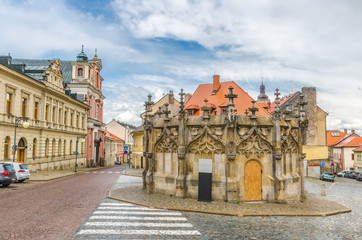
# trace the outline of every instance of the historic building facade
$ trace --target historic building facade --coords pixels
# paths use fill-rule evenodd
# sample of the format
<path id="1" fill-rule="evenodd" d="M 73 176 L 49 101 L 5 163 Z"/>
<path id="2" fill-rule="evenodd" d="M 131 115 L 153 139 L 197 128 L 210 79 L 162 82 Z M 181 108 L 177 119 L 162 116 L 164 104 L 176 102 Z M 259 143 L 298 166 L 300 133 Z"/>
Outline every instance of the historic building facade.
<path id="1" fill-rule="evenodd" d="M 212 199 L 228 201 L 257 201 L 262 200 L 273 201 L 302 200 L 304 196 L 303 161 L 306 155 L 302 153 L 302 135 L 307 125 L 304 107 L 306 103 L 300 98 L 297 111 L 294 115 L 282 116 L 279 107 L 279 93 L 276 91 L 276 106 L 272 116 L 256 116 L 259 109 L 255 107 L 255 101 L 251 102 L 246 115 L 235 115 L 235 101 L 238 97 L 230 85 L 229 93 L 225 95 L 227 108 L 221 115 L 214 115 L 215 110 L 208 103 L 208 99 L 204 101 L 204 106 L 200 106 L 200 116 L 187 116 L 184 106 L 182 90 L 178 117 L 170 118 L 167 108 L 164 112 L 166 118 L 156 118 L 152 112 L 152 103 L 150 94 L 146 106 L 146 112 L 144 122 L 144 156 L 146 160 L 146 168 L 143 174 L 143 180 L 144 188 L 150 193 L 172 194 L 181 197 L 197 198 L 199 189 L 199 166 L 201 159 L 210 159 L 212 176 L 211 184 L 212 188 Z"/>
<path id="2" fill-rule="evenodd" d="M 59 69 L 62 75 L 62 81 L 58 81 L 59 85 L 63 89 L 70 95 L 82 102 L 84 102 L 90 106 L 90 108 L 87 113 L 86 120 L 87 136 L 86 141 L 86 159 L 88 167 L 100 165 L 104 162 L 105 150 L 104 137 L 103 108 L 103 101 L 105 97 L 102 92 L 102 85 L 103 79 L 100 74 L 102 67 L 102 62 L 95 53 L 93 58 L 89 60 L 86 54 L 85 55 L 82 45 L 82 51 L 77 56 L 75 61 L 65 60 L 61 60 L 60 69 Z M 49 60 L 29 59 L 13 59 L 13 63 L 20 65 L 25 65 L 26 73 L 29 76 L 36 79 L 41 79 L 45 73 L 43 73 L 48 66 Z"/>
<path id="3" fill-rule="evenodd" d="M 39 68 L 35 68 L 22 62 L 15 61 L 9 56 L 0 56 L 0 155 L 2 160 L 9 161 L 13 161 L 13 154 L 12 145 L 17 145 L 18 149 L 15 153 L 15 161 L 22 162 L 28 165 L 31 171 L 44 170 L 69 169 L 75 167 L 75 151 L 78 146 L 78 167 L 86 167 L 85 143 L 79 140 L 87 136 L 87 114 L 89 107 L 86 102 L 79 100 L 77 94 L 72 94 L 64 89 L 63 80 L 64 76 L 61 71 L 62 63 L 59 59 L 53 60 L 40 60 L 45 67 Z M 16 139 L 14 139 L 15 120 L 20 118 L 25 118 L 21 121 L 16 129 Z M 22 125 L 26 117 L 30 127 L 26 129 L 21 126 Z"/>

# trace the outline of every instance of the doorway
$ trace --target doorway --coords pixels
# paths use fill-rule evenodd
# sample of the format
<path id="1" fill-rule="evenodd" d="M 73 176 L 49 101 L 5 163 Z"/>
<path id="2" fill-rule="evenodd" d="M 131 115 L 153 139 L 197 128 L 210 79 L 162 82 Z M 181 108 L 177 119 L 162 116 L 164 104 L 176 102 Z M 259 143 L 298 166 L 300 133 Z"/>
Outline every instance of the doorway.
<path id="1" fill-rule="evenodd" d="M 244 179 L 245 197 L 245 201 L 261 201 L 262 199 L 262 181 L 261 170 L 261 166 L 259 162 L 255 160 L 250 160 L 252 161 L 248 161 L 245 165 L 244 172 Z"/>
<path id="2" fill-rule="evenodd" d="M 24 163 L 24 157 L 26 145 L 25 143 L 25 139 L 23 138 L 21 138 L 18 143 L 17 158 L 17 162 Z"/>

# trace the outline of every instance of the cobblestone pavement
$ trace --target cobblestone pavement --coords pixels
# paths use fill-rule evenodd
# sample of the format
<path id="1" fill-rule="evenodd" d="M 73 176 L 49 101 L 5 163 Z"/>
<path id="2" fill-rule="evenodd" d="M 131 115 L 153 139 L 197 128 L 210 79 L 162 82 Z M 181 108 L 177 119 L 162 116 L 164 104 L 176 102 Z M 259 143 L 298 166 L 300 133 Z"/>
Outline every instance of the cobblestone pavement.
<path id="1" fill-rule="evenodd" d="M 108 191 L 120 175 L 120 173 L 125 167 L 117 166 L 95 172 L 83 173 L 44 182 L 39 182 L 35 184 L 26 184 L 20 185 L 14 190 L 8 190 L 0 191 L 0 239 L 29 239 L 33 240 L 42 239 L 66 239 L 72 234 L 88 215 L 106 195 Z"/>
<path id="2" fill-rule="evenodd" d="M 342 214 L 326 217 L 236 217 L 207 214 L 171 211 L 178 219 L 174 220 L 153 218 L 141 219 L 136 218 L 135 212 L 141 211 L 148 212 L 155 212 L 154 209 L 148 209 L 143 207 L 138 210 L 133 210 L 126 214 L 120 209 L 107 209 L 112 213 L 101 213 L 103 207 L 123 203 L 109 199 L 103 199 L 97 207 L 73 235 L 71 239 L 279 239 L 334 239 L 357 240 L 362 239 L 362 227 L 360 219 L 362 219 L 362 183 L 351 179 L 337 179 L 335 184 L 307 178 L 306 183 L 306 189 L 311 197 L 326 198 L 333 201 L 337 201 L 352 209 L 351 213 Z M 141 185 L 141 178 L 122 175 L 112 189 L 123 187 Z M 325 184 L 327 197 L 321 197 L 321 184 Z M 128 207 L 139 208 L 134 205 L 121 205 L 117 207 Z M 169 226 L 156 224 L 169 222 Z M 174 223 L 184 223 L 185 225 L 171 225 Z M 157 210 L 164 212 L 166 210 Z"/>

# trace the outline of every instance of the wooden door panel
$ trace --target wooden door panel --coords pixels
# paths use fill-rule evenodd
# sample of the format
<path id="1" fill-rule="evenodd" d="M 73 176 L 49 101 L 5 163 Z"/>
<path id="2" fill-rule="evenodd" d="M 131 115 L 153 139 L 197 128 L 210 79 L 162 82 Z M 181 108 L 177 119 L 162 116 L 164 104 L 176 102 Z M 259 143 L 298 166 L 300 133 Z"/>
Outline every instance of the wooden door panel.
<path id="1" fill-rule="evenodd" d="M 252 160 L 253 161 L 248 161 L 245 166 L 244 173 L 244 179 L 245 197 L 245 201 L 258 201 L 262 200 L 262 192 L 261 171 L 261 167 L 258 161 Z"/>

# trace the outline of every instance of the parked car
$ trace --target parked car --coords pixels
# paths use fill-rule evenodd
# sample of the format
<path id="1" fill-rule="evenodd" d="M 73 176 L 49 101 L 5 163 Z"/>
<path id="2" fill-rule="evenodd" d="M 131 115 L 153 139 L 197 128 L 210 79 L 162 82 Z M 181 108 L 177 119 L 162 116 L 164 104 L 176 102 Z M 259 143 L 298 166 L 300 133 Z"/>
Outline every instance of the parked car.
<path id="1" fill-rule="evenodd" d="M 347 178 L 351 177 L 350 176 L 354 171 L 353 170 L 349 170 L 345 173 L 344 177 Z"/>
<path id="2" fill-rule="evenodd" d="M 357 176 L 356 180 L 358 181 L 362 181 L 362 173 L 361 173 Z"/>
<path id="3" fill-rule="evenodd" d="M 0 183 L 3 187 L 7 187 L 8 186 L 12 183 L 16 181 L 15 171 L 11 164 L 5 163 L 0 163 Z"/>
<path id="4" fill-rule="evenodd" d="M 16 179 L 17 182 L 24 182 L 25 180 L 30 178 L 30 173 L 28 168 L 25 164 L 16 162 L 2 162 L 4 163 L 12 165 L 15 171 Z"/>
<path id="5" fill-rule="evenodd" d="M 333 173 L 329 172 L 324 172 L 323 174 L 322 172 L 322 176 L 321 174 L 320 180 L 322 180 L 325 181 L 323 180 L 334 182 L 335 175 L 334 177 Z"/>
<path id="6" fill-rule="evenodd" d="M 361 172 L 354 172 L 351 174 L 351 178 L 356 179 L 359 174 L 361 174 Z"/>
<path id="7" fill-rule="evenodd" d="M 346 172 L 349 170 L 343 170 L 342 172 L 338 172 L 337 175 L 339 177 L 344 177 Z"/>

